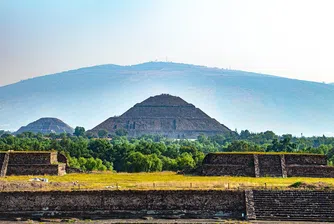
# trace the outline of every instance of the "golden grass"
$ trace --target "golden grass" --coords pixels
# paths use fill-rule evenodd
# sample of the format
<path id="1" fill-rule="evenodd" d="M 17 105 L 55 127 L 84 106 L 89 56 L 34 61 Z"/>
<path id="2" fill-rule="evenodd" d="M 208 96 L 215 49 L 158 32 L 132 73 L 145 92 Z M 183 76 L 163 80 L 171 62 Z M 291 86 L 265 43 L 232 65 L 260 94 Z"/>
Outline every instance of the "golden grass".
<path id="1" fill-rule="evenodd" d="M 30 182 L 28 181 L 34 176 L 9 176 L 4 178 L 0 178 L 0 183 L 10 185 L 14 185 L 15 189 L 8 187 L 5 189 L 0 187 L 0 190 L 65 190 L 97 190 L 108 189 L 113 190 L 117 189 L 122 190 L 142 190 L 163 189 L 167 190 L 188 189 L 211 189 L 215 190 L 232 189 L 269 188 L 267 189 L 276 188 L 283 189 L 296 182 L 301 181 L 310 184 L 321 182 L 331 185 L 334 185 L 334 178 L 274 178 L 266 177 L 262 178 L 242 177 L 214 177 L 196 176 L 178 175 L 173 172 L 145 173 L 123 173 L 101 172 L 102 173 L 82 174 L 69 174 L 62 176 L 37 176 L 40 177 L 47 178 L 50 183 Z"/>

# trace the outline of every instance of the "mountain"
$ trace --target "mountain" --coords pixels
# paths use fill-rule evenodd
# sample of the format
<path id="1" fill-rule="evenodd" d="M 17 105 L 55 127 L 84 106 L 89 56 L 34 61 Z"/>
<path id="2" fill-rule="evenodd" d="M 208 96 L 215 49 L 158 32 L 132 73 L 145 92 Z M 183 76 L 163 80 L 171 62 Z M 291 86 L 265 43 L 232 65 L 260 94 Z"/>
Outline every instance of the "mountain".
<path id="1" fill-rule="evenodd" d="M 47 134 L 54 133 L 58 134 L 63 133 L 69 133 L 71 134 L 75 131 L 71 127 L 62 121 L 56 118 L 42 118 L 40 119 L 20 128 L 15 134 L 19 134 L 23 132 L 29 132 Z"/>
<path id="2" fill-rule="evenodd" d="M 188 103 L 179 97 L 174 96 L 167 94 L 162 94 L 157 96 L 151 97 L 138 104 L 135 105 L 119 117 L 111 117 L 90 131 L 93 132 L 98 133 L 99 130 L 106 130 L 110 133 L 115 133 L 116 130 L 121 129 L 126 129 L 129 136 L 134 137 L 140 136 L 145 134 L 160 135 L 170 138 L 179 138 L 195 139 L 202 133 L 208 136 L 212 135 L 223 134 L 231 132 L 228 128 L 210 117 L 201 110 L 197 108 L 193 105 Z"/>
<path id="3" fill-rule="evenodd" d="M 194 65 L 164 62 L 150 62 L 131 66 L 104 65 L 78 69 L 51 75 L 25 80 L 11 85 L 0 87 L 0 130 L 15 130 L 24 124 L 42 117 L 57 117 L 68 122 L 72 127 L 83 126 L 88 130 L 94 127 L 111 116 L 121 114 L 137 102 L 141 102 L 149 97 L 163 93 L 179 96 L 183 99 L 194 104 L 219 122 L 224 124 L 232 129 L 246 129 L 256 132 L 272 130 L 279 134 L 291 133 L 299 136 L 302 132 L 304 136 L 317 135 L 334 135 L 334 86 L 320 83 L 296 80 L 242 71 L 204 67 Z"/>

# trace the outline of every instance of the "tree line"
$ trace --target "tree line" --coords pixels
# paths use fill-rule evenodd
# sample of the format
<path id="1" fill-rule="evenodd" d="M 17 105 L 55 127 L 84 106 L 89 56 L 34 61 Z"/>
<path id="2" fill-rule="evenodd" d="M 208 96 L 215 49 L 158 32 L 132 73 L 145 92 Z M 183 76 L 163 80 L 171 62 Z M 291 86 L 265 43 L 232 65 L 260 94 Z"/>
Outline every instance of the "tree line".
<path id="1" fill-rule="evenodd" d="M 334 137 L 295 137 L 289 134 L 278 136 L 273 131 L 269 131 L 258 133 L 252 133 L 247 130 L 239 132 L 233 132 L 229 134 L 212 136 L 199 135 L 197 139 L 193 140 L 182 139 L 176 140 L 168 139 L 162 136 L 156 136 L 146 135 L 136 138 L 131 138 L 127 137 L 126 130 L 120 129 L 116 134 L 112 135 L 105 131 L 100 131 L 97 136 L 87 132 L 81 127 L 77 127 L 73 135 L 69 134 L 51 134 L 45 135 L 26 132 L 15 136 L 9 133 L 0 132 L 0 151 L 14 150 L 25 151 L 29 150 L 38 151 L 56 150 L 65 154 L 68 158 L 70 166 L 81 169 L 85 171 L 98 170 L 113 170 L 119 172 L 144 172 L 167 171 L 189 170 L 194 169 L 200 166 L 205 154 L 212 152 L 282 152 L 309 153 L 314 153 L 327 155 L 329 164 L 333 164 L 334 160 Z"/>

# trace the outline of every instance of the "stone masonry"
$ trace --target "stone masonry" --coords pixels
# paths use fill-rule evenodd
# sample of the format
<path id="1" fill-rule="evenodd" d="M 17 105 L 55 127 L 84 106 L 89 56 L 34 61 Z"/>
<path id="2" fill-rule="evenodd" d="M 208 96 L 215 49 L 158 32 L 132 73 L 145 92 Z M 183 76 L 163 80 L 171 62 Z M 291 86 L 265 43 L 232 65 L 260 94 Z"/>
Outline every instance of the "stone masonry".
<path id="1" fill-rule="evenodd" d="M 204 158 L 202 167 L 201 174 L 207 176 L 239 176 L 262 177 L 334 177 L 334 167 L 327 166 L 327 159 L 325 155 L 299 154 L 290 154 L 268 153 L 210 153 Z"/>
<path id="2" fill-rule="evenodd" d="M 19 151 L 9 151 L 7 152 L 0 152 L 0 158 L 1 176 L 12 175 L 62 175 L 66 173 L 66 157 L 62 155 L 60 156 L 62 161 L 58 161 L 58 152 L 41 152 Z"/>
<path id="3" fill-rule="evenodd" d="M 146 134 L 151 135 L 161 135 L 169 138 L 178 139 L 196 139 L 201 133 L 208 136 L 231 133 L 231 130 L 206 114 L 200 109 L 178 97 L 165 94 L 151 97 L 142 102 L 135 105 L 119 117 L 111 117 L 88 132 L 98 134 L 99 130 L 106 130 L 113 135 L 118 129 L 124 129 L 128 132 L 128 136 L 135 137 L 141 136 Z"/>
<path id="4" fill-rule="evenodd" d="M 231 219 L 268 220 L 281 221 L 279 220 L 292 221 L 296 220 L 303 221 L 334 221 L 334 191 L 286 190 L 281 191 L 271 190 L 249 190 L 243 191 L 221 190 L 152 190 L 148 191 L 140 190 L 104 190 L 102 191 L 56 191 L 32 192 L 28 191 L 22 192 L 0 192 L 0 219 L 25 218 L 36 218 L 49 217 L 60 218 L 73 217 L 89 219 L 114 218 L 156 218 L 191 219 L 195 218 L 204 219 L 212 218 Z"/>
<path id="5" fill-rule="evenodd" d="M 0 218 L 21 217 L 46 217 L 50 216 L 55 217 L 77 217 L 92 218 L 96 217 L 125 218 L 140 218 L 150 216 L 150 217 L 167 218 L 233 218 L 242 219 L 245 211 L 244 194 L 242 191 L 225 191 L 203 190 L 179 190 L 175 191 L 171 190 L 132 191 L 110 190 L 102 191 L 59 191 L 37 192 L 0 192 L 0 202 L 6 201 L 6 203 L 0 203 Z"/>

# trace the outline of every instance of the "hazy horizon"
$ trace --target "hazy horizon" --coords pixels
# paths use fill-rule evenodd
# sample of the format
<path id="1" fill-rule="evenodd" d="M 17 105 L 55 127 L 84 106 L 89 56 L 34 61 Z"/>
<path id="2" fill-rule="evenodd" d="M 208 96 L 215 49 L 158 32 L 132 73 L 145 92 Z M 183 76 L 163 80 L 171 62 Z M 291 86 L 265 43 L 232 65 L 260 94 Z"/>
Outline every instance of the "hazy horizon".
<path id="1" fill-rule="evenodd" d="M 334 50 L 334 32 L 330 29 L 334 16 L 331 12 L 332 1 L 286 1 L 267 1 L 263 0 L 247 1 L 221 1 L 217 0 L 201 1 L 176 0 L 168 1 L 160 0 L 154 1 L 150 0 L 136 1 L 132 0 L 116 1 L 48 1 L 33 0 L 29 1 L 0 1 L 0 26 L 3 36 L 0 41 L 0 86 L 6 85 L 30 78 L 86 67 L 105 64 L 132 65 L 155 60 L 176 62 L 260 73 L 295 79 L 329 83 L 334 81 L 334 66 L 331 62 L 331 55 Z"/>
<path id="2" fill-rule="evenodd" d="M 220 69 L 236 71 L 248 72 L 257 74 L 262 75 L 271 76 L 281 78 L 285 78 L 303 81 L 306 81 L 319 83 L 330 84 L 334 84 L 334 82 L 322 82 L 315 80 L 308 80 L 291 77 L 287 77 L 269 74 L 258 72 L 251 71 L 241 70 L 230 68 L 224 68 L 209 66 L 204 65 L 187 63 L 171 61 L 161 61 L 155 60 L 157 61 L 150 61 L 134 64 L 116 64 L 112 63 L 104 64 L 99 64 L 87 66 L 85 66 L 78 68 L 74 68 L 62 71 L 47 74 L 37 75 L 39 76 L 30 77 L 26 79 L 19 80 L 12 83 L 9 83 L 4 85 L 0 85 L 0 87 L 4 87 L 6 86 L 15 84 L 20 82 L 23 81 L 40 77 L 44 77 L 44 76 L 60 74 L 65 72 L 74 71 L 81 69 L 97 67 L 101 66 L 112 65 L 121 66 L 123 67 L 140 65 L 148 63 L 169 63 L 180 64 L 184 64 L 203 67 Z"/>

